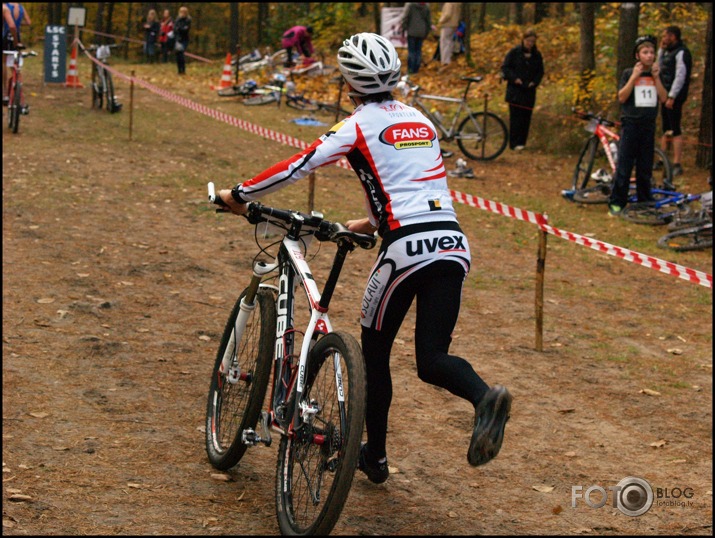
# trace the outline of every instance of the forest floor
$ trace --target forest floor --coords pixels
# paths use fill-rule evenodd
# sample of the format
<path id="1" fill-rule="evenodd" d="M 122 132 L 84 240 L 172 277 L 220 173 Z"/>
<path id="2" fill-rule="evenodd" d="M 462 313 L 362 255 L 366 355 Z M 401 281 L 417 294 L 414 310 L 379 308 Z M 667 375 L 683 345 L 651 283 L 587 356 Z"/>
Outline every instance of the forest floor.
<path id="1" fill-rule="evenodd" d="M 3 444 L 3 535 L 218 535 L 277 534 L 274 495 L 276 446 L 251 448 L 240 463 L 219 480 L 205 456 L 203 427 L 209 378 L 225 318 L 246 280 L 257 249 L 251 229 L 241 218 L 216 214 L 206 201 L 206 181 L 228 187 L 296 151 L 190 110 L 141 88 L 135 88 L 130 141 L 130 90 L 124 81 L 116 84 L 125 110 L 113 115 L 90 108 L 90 90 L 43 86 L 38 70 L 26 70 L 31 114 L 23 117 L 17 136 L 3 128 Z M 460 204 L 456 208 L 473 250 L 473 268 L 465 284 L 463 306 L 450 351 L 466 358 L 489 384 L 505 384 L 515 397 L 501 454 L 486 466 L 472 469 L 465 458 L 473 418 L 468 404 L 417 379 L 413 353 L 413 311 L 399 334 L 391 362 L 394 387 L 387 446 L 392 475 L 384 485 L 373 485 L 358 471 L 334 535 L 625 534 L 712 534 L 712 290 L 551 236 L 545 265 L 543 351 L 535 350 L 535 278 L 537 238 L 535 226 Z M 528 149 L 520 153 L 508 152 L 489 164 L 470 161 L 476 179 L 451 178 L 452 189 L 548 214 L 553 225 L 711 274 L 712 251 L 677 254 L 656 249 L 655 240 L 665 231 L 608 218 L 603 207 L 581 207 L 561 199 L 577 156 L 555 156 Z M 130 67 L 159 87 L 244 120 L 311 142 L 327 128 L 295 125 L 296 112 L 274 107 L 245 107 L 236 100 L 219 99 L 196 69 L 180 80 L 172 65 Z M 375 252 L 360 251 L 350 255 L 330 315 L 335 327 L 359 336 L 358 307 Z M 362 215 L 360 192 L 352 172 L 335 168 L 318 174 L 315 206 L 333 221 Z M 628 476 L 645 479 L 656 492 L 652 508 L 640 517 L 629 517 L 613 506 L 612 487 Z M 273 205 L 306 210 L 307 182 L 301 182 L 268 198 Z M 608 491 L 607 505 L 595 509 L 573 494 L 595 485 Z M 685 187 L 704 190 L 706 174 L 686 161 Z M 324 278 L 331 259 L 326 245 L 311 262 L 319 282 Z M 86 60 L 81 61 L 81 81 L 88 87 Z"/>

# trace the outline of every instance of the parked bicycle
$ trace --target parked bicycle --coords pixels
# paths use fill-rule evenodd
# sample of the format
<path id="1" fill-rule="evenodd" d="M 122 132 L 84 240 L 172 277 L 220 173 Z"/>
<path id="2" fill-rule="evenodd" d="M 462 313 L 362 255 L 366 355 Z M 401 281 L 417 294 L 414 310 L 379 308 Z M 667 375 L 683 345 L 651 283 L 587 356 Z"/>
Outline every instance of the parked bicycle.
<path id="1" fill-rule="evenodd" d="M 352 114 L 352 112 L 341 107 L 339 103 L 339 98 L 334 102 L 323 102 L 318 100 L 306 98 L 303 94 L 297 93 L 295 83 L 291 80 L 286 83 L 285 99 L 287 107 L 306 112 L 321 112 L 335 116 L 336 123 L 342 117 L 346 117 Z M 342 76 L 337 83 L 343 84 Z M 341 91 L 338 96 L 342 95 Z"/>
<path id="2" fill-rule="evenodd" d="M 94 53 L 95 58 L 100 62 L 92 62 L 92 80 L 91 84 L 92 94 L 92 107 L 101 110 L 105 105 L 107 111 L 111 113 L 116 113 L 122 110 L 122 104 L 118 102 L 116 97 L 112 75 L 110 71 L 103 66 L 108 65 L 108 60 L 111 55 L 111 49 L 120 46 L 116 44 L 105 44 L 103 45 L 91 45 L 85 49 Z"/>
<path id="3" fill-rule="evenodd" d="M 659 238 L 657 242 L 659 247 L 677 251 L 705 250 L 713 247 L 712 234 L 713 217 L 712 210 L 712 190 L 702 194 L 700 199 L 701 209 L 688 217 L 676 219 L 668 224 L 669 232 Z"/>
<path id="4" fill-rule="evenodd" d="M 461 151 L 468 157 L 475 160 L 491 160 L 496 158 L 505 150 L 508 140 L 508 131 L 504 122 L 495 114 L 486 110 L 477 112 L 473 111 L 468 103 L 467 98 L 471 84 L 480 82 L 484 77 L 470 77 L 462 76 L 461 80 L 466 81 L 466 86 L 462 98 L 421 94 L 421 87 L 411 83 L 408 77 L 403 77 L 397 86 L 397 90 L 402 92 L 405 98 L 412 92 L 412 100 L 411 105 L 418 108 L 428 117 L 441 133 L 440 140 L 449 141 L 456 140 Z M 452 103 L 458 105 L 450 122 L 443 119 L 442 114 L 433 107 L 428 105 L 424 100 L 432 100 L 441 102 Z M 457 125 L 464 114 L 467 116 Z"/>
<path id="5" fill-rule="evenodd" d="M 275 73 L 272 78 L 271 83 L 257 87 L 252 90 L 252 95 L 243 99 L 243 104 L 248 106 L 263 105 L 273 103 L 277 103 L 277 106 L 280 107 L 282 95 L 285 91 L 286 76 L 281 73 Z"/>
<path id="6" fill-rule="evenodd" d="M 655 226 L 668 224 L 675 221 L 683 220 L 694 214 L 693 203 L 702 199 L 703 194 L 688 194 L 676 191 L 669 191 L 657 189 L 650 189 L 656 199 L 651 202 L 637 202 L 635 196 L 631 197 L 628 204 L 621 213 L 622 218 L 635 223 Z"/>
<path id="7" fill-rule="evenodd" d="M 266 206 L 253 202 L 248 204 L 247 220 L 258 227 L 266 223 L 281 231 L 282 238 L 272 244 L 279 249 L 272 264 L 254 259 L 252 279 L 237 300 L 224 329 L 211 376 L 206 419 L 206 449 L 211 465 L 225 471 L 239 463 L 248 446 L 272 444 L 272 432 L 280 435 L 275 485 L 276 510 L 280 531 L 285 534 L 328 534 L 336 523 L 349 492 L 358 460 L 365 415 L 365 376 L 363 355 L 357 340 L 348 333 L 333 330 L 327 313 L 346 255 L 358 246 L 367 249 L 375 247 L 376 236 L 351 232 L 344 225 L 329 222 L 315 211 L 309 215 Z M 306 255 L 312 240 L 336 242 L 337 249 L 329 275 L 320 294 Z M 208 183 L 209 201 L 221 206 L 223 202 L 215 193 L 213 183 Z M 271 390 L 266 409 L 261 411 L 269 381 Z M 267 251 L 256 239 L 261 254 Z M 297 321 L 307 316 L 305 327 Z M 304 293 L 296 293 L 299 286 Z"/>
<path id="8" fill-rule="evenodd" d="M 29 106 L 26 102 L 23 87 L 22 72 L 23 59 L 32 56 L 38 56 L 35 51 L 24 52 L 20 50 L 7 50 L 2 53 L 12 57 L 13 62 L 8 79 L 8 86 L 7 90 L 8 100 L 8 125 L 11 131 L 16 134 L 19 130 L 20 116 L 29 114 Z"/>
<path id="9" fill-rule="evenodd" d="M 618 155 L 618 142 L 621 137 L 610 128 L 615 127 L 615 123 L 599 115 L 574 111 L 575 115 L 580 119 L 588 122 L 585 128 L 591 135 L 584 145 L 572 176 L 571 189 L 561 192 L 568 199 L 582 203 L 608 203 L 614 179 Z M 665 190 L 675 190 L 672 181 L 672 167 L 665 153 L 659 148 L 655 146 L 654 151 L 652 184 L 654 188 Z"/>

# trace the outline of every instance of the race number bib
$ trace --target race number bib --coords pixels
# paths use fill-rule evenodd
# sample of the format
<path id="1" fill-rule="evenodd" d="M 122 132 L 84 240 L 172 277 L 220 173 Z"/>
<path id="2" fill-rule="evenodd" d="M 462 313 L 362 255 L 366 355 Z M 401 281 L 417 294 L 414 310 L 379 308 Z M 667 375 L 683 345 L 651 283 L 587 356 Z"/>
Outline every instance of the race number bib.
<path id="1" fill-rule="evenodd" d="M 652 108 L 657 106 L 658 100 L 654 79 L 647 77 L 640 77 L 636 83 L 634 90 L 635 102 L 635 107 L 648 107 Z"/>

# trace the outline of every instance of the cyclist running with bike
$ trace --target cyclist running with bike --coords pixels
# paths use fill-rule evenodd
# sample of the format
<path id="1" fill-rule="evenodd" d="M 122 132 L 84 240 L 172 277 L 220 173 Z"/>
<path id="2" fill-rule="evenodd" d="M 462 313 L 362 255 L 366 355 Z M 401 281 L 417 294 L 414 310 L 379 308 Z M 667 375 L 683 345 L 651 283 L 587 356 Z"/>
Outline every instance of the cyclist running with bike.
<path id="1" fill-rule="evenodd" d="M 499 453 L 512 399 L 507 389 L 498 385 L 490 388 L 466 360 L 448 353 L 452 333 L 459 314 L 462 286 L 470 267 L 471 259 L 468 242 L 458 223 L 448 188 L 435 126 L 418 110 L 393 99 L 391 92 L 399 82 L 401 63 L 394 47 L 386 38 L 370 33 L 359 33 L 344 41 L 337 59 L 355 109 L 352 115 L 333 127 L 309 147 L 229 190 L 221 190 L 219 195 L 235 214 L 245 215 L 247 203 L 295 182 L 319 167 L 332 164 L 345 156 L 359 177 L 367 201 L 368 217 L 346 223 L 351 231 L 366 233 L 378 232 L 382 239 L 381 247 L 367 283 L 361 310 L 362 344 L 367 376 L 366 422 L 368 442 L 362 446 L 358 466 L 373 483 L 383 483 L 389 476 L 386 454 L 386 436 L 392 389 L 389 361 L 392 345 L 411 303 L 416 299 L 415 353 L 419 378 L 471 402 L 475 409 L 475 423 L 467 455 L 469 463 L 475 466 L 485 464 Z"/>

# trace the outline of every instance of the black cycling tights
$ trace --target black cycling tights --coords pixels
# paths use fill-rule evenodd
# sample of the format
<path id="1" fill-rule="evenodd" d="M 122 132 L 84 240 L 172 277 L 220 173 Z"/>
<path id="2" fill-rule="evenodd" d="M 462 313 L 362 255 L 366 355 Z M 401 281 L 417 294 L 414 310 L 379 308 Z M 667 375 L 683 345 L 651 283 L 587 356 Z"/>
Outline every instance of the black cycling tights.
<path id="1" fill-rule="evenodd" d="M 376 459 L 386 456 L 386 438 L 388 414 L 392 396 L 392 386 L 389 362 L 391 349 L 401 324 L 415 297 L 416 302 L 415 352 L 418 375 L 421 380 L 445 389 L 475 405 L 479 402 L 489 388 L 465 359 L 448 354 L 452 333 L 459 314 L 462 286 L 465 276 L 463 266 L 453 261 L 436 261 L 410 276 L 397 287 L 390 299 L 381 331 L 362 327 L 362 346 L 366 364 L 367 390 L 366 423 L 370 455 Z"/>

